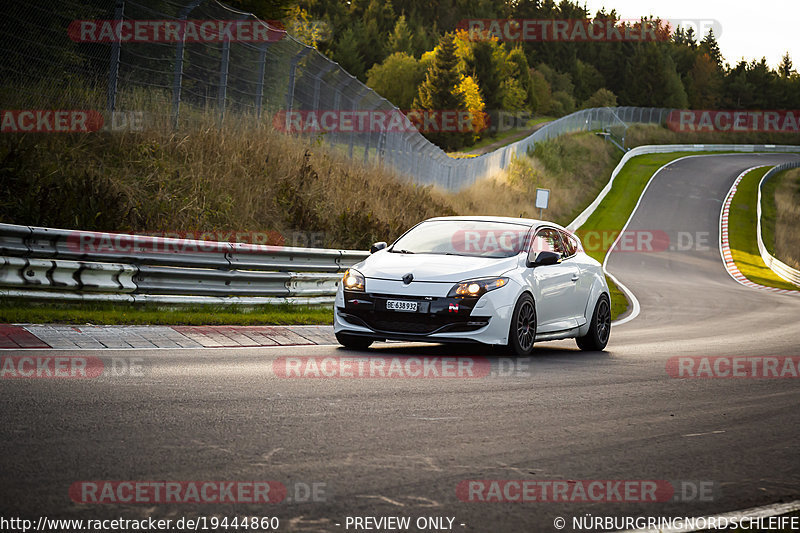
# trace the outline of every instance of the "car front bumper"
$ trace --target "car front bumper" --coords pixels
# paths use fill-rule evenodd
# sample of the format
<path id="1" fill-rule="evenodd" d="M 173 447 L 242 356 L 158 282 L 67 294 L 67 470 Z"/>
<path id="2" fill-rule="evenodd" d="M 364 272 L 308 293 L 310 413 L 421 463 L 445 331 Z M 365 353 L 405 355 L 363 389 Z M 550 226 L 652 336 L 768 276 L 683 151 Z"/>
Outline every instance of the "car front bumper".
<path id="1" fill-rule="evenodd" d="M 367 292 L 357 292 L 345 291 L 340 287 L 336 297 L 334 316 L 334 330 L 378 339 L 435 342 L 477 342 L 485 344 L 507 344 L 509 327 L 514 300 L 510 286 L 486 293 L 479 298 L 456 298 L 445 295 L 453 284 L 419 284 L 413 290 L 399 282 L 372 283 L 368 281 Z M 387 310 L 386 300 L 416 301 L 418 310 L 414 312 Z"/>

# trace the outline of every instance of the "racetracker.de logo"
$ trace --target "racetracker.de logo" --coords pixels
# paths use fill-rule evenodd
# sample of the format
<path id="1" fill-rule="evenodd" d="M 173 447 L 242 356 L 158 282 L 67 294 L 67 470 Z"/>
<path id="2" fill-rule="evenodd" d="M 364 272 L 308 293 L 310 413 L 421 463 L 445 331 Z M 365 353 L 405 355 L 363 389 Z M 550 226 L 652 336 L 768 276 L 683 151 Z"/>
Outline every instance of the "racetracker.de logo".
<path id="1" fill-rule="evenodd" d="M 670 40 L 670 32 L 656 21 L 644 20 L 619 21 L 600 19 L 589 20 L 583 19 L 466 19 L 459 22 L 457 29 L 468 31 L 470 40 L 487 40 L 496 39 L 501 41 L 556 42 L 645 42 L 666 41 Z"/>
<path id="2" fill-rule="evenodd" d="M 104 124 L 104 118 L 100 112 L 92 110 L 1 110 L 0 115 L 0 132 L 7 133 L 70 133 L 93 132 L 100 130 Z"/>
<path id="3" fill-rule="evenodd" d="M 667 117 L 667 125 L 671 130 L 681 132 L 753 132 L 800 133 L 800 110 L 672 110 Z"/>
<path id="4" fill-rule="evenodd" d="M 462 133 L 483 131 L 489 127 L 489 114 L 482 112 L 478 113 L 462 110 L 409 110 L 405 112 L 396 109 L 368 111 L 364 110 L 348 111 L 326 110 L 314 111 L 310 110 L 278 111 L 273 118 L 273 126 L 279 131 L 296 134 L 305 133 L 363 133 L 386 132 L 420 132 L 424 133 L 441 132 Z"/>
<path id="5" fill-rule="evenodd" d="M 52 379 L 67 378 L 77 379 L 96 378 L 102 375 L 104 370 L 104 363 L 99 357 L 70 356 L 46 356 L 1 356 L 0 361 L 0 378 L 5 379 L 19 378 L 24 379 Z"/>
<path id="6" fill-rule="evenodd" d="M 431 357 L 397 356 L 388 357 L 376 356 L 302 356 L 298 357 L 280 356 L 273 363 L 273 371 L 279 378 L 374 378 L 417 379 L 481 378 L 488 377 L 492 370 L 490 359 L 483 357 Z"/>
<path id="7" fill-rule="evenodd" d="M 800 356 L 713 356 L 709 357 L 699 356 L 679 356 L 668 359 L 666 366 L 667 374 L 673 378 L 692 378 L 711 379 L 715 378 L 734 379 L 752 378 L 761 379 L 777 379 L 782 378 L 797 379 L 800 375 Z"/>
<path id="8" fill-rule="evenodd" d="M 69 489 L 69 496 L 75 503 L 88 504 L 180 504 L 185 503 L 208 504 L 269 504 L 280 503 L 286 498 L 287 492 L 286 486 L 276 481 L 80 481 L 72 484 Z"/>
<path id="9" fill-rule="evenodd" d="M 637 502 L 667 502 L 673 500 L 675 489 L 669 481 L 661 480 L 510 480 L 464 480 L 457 484 L 456 493 L 458 499 L 464 502 L 512 502 L 516 503 L 551 502 L 622 502 L 626 503 Z"/>
<path id="10" fill-rule="evenodd" d="M 279 21 L 239 20 L 188 20 L 184 21 L 170 20 L 73 20 L 68 27 L 69 38 L 77 43 L 175 43 L 179 42 L 198 43 L 239 42 L 248 43 L 267 43 L 279 41 L 285 37 L 286 33 Z"/>

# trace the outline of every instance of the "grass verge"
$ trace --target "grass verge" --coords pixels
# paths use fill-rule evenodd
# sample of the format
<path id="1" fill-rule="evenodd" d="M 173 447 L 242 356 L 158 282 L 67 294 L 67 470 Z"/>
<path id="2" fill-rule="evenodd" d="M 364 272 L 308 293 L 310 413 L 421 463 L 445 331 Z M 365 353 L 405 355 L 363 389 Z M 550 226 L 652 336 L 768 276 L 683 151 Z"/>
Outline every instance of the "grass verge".
<path id="1" fill-rule="evenodd" d="M 95 324 L 140 325 L 295 325 L 303 324 L 330 325 L 333 320 L 332 306 L 309 306 L 269 305 L 247 308 L 232 306 L 196 306 L 174 307 L 149 304 L 130 304 L 82 302 L 68 303 L 42 303 L 12 299 L 5 299 L 0 302 L 0 323 L 53 323 L 75 325 Z"/>
<path id="2" fill-rule="evenodd" d="M 757 244 L 757 188 L 762 177 L 770 168 L 765 167 L 749 172 L 741 181 L 738 186 L 731 205 L 728 223 L 729 231 L 729 241 L 734 261 L 739 269 L 749 280 L 762 285 L 791 290 L 800 290 L 795 286 L 787 282 L 781 278 L 765 265 L 760 255 Z M 774 203 L 772 214 L 774 218 Z"/>

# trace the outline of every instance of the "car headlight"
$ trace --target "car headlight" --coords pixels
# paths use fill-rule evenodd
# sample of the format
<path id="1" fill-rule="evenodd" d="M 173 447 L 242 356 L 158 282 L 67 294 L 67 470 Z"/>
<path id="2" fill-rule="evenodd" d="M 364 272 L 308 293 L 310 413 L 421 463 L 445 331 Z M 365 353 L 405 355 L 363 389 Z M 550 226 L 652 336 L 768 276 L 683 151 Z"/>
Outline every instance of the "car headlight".
<path id="1" fill-rule="evenodd" d="M 348 269 L 344 274 L 342 281 L 344 289 L 354 291 L 365 291 L 365 278 L 360 272 L 354 269 Z"/>
<path id="2" fill-rule="evenodd" d="M 455 285 L 448 294 L 448 297 L 478 297 L 488 292 L 505 286 L 508 282 L 508 278 L 501 277 L 499 278 L 487 278 L 463 281 Z"/>

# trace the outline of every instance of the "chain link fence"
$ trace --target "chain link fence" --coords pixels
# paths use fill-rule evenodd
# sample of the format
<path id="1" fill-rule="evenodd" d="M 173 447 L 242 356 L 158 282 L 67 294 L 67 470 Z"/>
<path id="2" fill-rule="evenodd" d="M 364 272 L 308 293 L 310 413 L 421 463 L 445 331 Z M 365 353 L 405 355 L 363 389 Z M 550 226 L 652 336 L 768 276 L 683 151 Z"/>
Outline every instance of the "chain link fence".
<path id="1" fill-rule="evenodd" d="M 322 141 L 341 154 L 364 163 L 386 165 L 410 177 L 414 182 L 455 191 L 504 169 L 516 155 L 524 153 L 536 143 L 577 131 L 605 130 L 616 143 L 624 148 L 624 133 L 629 122 L 663 123 L 669 109 L 603 108 L 583 110 L 553 121 L 524 139 L 480 157 L 453 159 L 413 128 L 397 108 L 326 57 L 280 29 L 214 0 L 61 0 L 56 4 L 44 4 L 35 0 L 19 0 L 5 7 L 0 33 L 3 52 L 0 62 L 0 95 L 3 109 L 18 111 L 19 124 L 9 125 L 19 128 L 26 125 L 19 110 L 90 110 L 102 118 L 92 123 L 111 131 L 139 130 L 151 128 L 186 129 L 195 124 L 217 123 L 218 127 L 258 126 L 290 132 L 293 113 L 367 116 L 367 127 L 335 128 L 326 132 L 298 133 Z M 403 117 L 405 127 L 394 128 L 370 121 L 372 117 Z M 37 128 L 51 120 L 37 114 Z"/>

